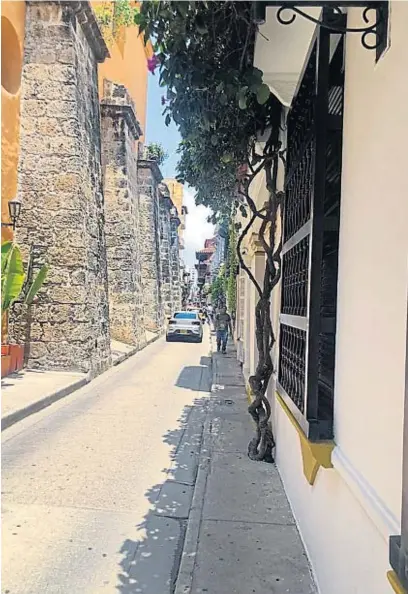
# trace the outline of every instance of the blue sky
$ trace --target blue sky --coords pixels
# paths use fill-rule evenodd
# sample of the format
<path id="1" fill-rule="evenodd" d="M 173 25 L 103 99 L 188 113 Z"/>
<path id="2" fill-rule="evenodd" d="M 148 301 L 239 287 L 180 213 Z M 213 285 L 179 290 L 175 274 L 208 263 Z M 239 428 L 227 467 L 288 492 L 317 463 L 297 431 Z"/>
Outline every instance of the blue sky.
<path id="1" fill-rule="evenodd" d="M 168 153 L 169 157 L 161 167 L 162 172 L 164 177 L 175 177 L 178 158 L 177 149 L 180 137 L 176 127 L 173 122 L 167 127 L 164 122 L 164 118 L 161 114 L 164 108 L 161 104 L 161 96 L 165 94 L 166 90 L 159 86 L 159 77 L 157 72 L 156 75 L 149 75 L 147 109 L 146 142 L 159 142 Z M 210 211 L 202 206 L 196 206 L 194 202 L 194 189 L 184 186 L 184 203 L 187 207 L 189 213 L 186 220 L 186 228 L 184 236 L 186 248 L 183 252 L 183 259 L 190 268 L 194 266 L 195 260 L 195 251 L 203 247 L 205 239 L 213 236 L 214 227 L 206 221 Z"/>
<path id="2" fill-rule="evenodd" d="M 169 157 L 161 167 L 162 172 L 164 177 L 175 177 L 178 156 L 176 152 L 180 140 L 180 136 L 174 123 L 173 122 L 167 127 L 164 122 L 164 117 L 161 115 L 164 108 L 161 104 L 161 96 L 166 94 L 166 89 L 159 86 L 159 76 L 157 72 L 154 76 L 149 73 L 147 112 L 146 135 L 147 143 L 154 142 L 160 142 L 169 154 Z"/>

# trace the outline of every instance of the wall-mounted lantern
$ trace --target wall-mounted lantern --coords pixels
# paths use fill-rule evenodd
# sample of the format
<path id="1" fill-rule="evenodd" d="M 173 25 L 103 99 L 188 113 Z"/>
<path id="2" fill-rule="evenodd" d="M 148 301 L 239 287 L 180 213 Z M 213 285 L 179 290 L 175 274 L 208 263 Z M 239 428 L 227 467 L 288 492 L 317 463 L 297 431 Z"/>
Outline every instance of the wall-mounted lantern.
<path id="1" fill-rule="evenodd" d="M 9 216 L 11 220 L 11 223 L 1 223 L 2 228 L 3 227 L 9 227 L 11 226 L 15 231 L 16 227 L 17 221 L 20 215 L 21 211 L 22 204 L 20 200 L 15 199 L 9 201 L 8 204 Z"/>

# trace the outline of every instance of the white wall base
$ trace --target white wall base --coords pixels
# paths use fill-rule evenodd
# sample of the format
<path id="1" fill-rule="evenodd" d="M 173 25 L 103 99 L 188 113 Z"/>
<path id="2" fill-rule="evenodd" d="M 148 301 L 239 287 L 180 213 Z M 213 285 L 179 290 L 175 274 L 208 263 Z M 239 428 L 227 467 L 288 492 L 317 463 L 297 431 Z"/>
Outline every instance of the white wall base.
<path id="1" fill-rule="evenodd" d="M 369 488 L 361 489 L 352 472 L 348 472 L 348 481 L 344 479 L 347 465 L 344 460 L 341 472 L 342 458 L 338 451 L 335 457 L 337 467 L 329 470 L 319 469 L 314 486 L 310 486 L 304 478 L 301 452 L 298 435 L 282 408 L 276 405 L 274 428 L 277 444 L 276 460 L 279 471 L 306 549 L 320 594 L 391 594 L 391 589 L 385 574 L 390 569 L 388 561 L 388 543 L 385 536 L 398 527 L 395 519 L 380 504 Z M 377 509 L 376 523 L 373 522 L 373 514 L 368 511 Z M 353 482 L 357 484 L 353 488 L 349 487 Z M 360 494 L 356 497 L 356 488 Z"/>

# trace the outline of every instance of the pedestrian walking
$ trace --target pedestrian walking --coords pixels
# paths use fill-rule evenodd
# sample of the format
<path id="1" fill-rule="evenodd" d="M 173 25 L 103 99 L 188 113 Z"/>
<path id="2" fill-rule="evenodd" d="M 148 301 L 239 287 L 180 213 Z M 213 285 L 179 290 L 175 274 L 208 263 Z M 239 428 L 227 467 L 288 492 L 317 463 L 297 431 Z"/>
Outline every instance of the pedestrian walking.
<path id="1" fill-rule="evenodd" d="M 213 309 L 212 305 L 209 305 L 207 309 L 207 313 L 208 323 L 210 327 L 210 329 L 213 324 Z"/>
<path id="2" fill-rule="evenodd" d="M 215 326 L 217 342 L 217 352 L 223 351 L 221 352 L 225 355 L 228 338 L 228 332 L 230 332 L 232 336 L 233 334 L 231 323 L 231 318 L 227 311 L 225 307 L 221 307 L 215 318 Z"/>

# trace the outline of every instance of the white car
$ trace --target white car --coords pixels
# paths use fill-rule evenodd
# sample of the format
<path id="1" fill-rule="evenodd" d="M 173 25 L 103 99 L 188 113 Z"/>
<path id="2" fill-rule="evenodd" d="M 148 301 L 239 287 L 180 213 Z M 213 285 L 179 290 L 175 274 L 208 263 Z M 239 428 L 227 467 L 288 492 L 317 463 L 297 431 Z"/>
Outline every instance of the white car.
<path id="1" fill-rule="evenodd" d="M 198 313 L 194 311 L 179 311 L 174 314 L 172 318 L 168 321 L 168 325 L 166 335 L 166 341 L 169 342 L 175 340 L 186 339 L 201 343 L 203 339 L 203 325 Z"/>

